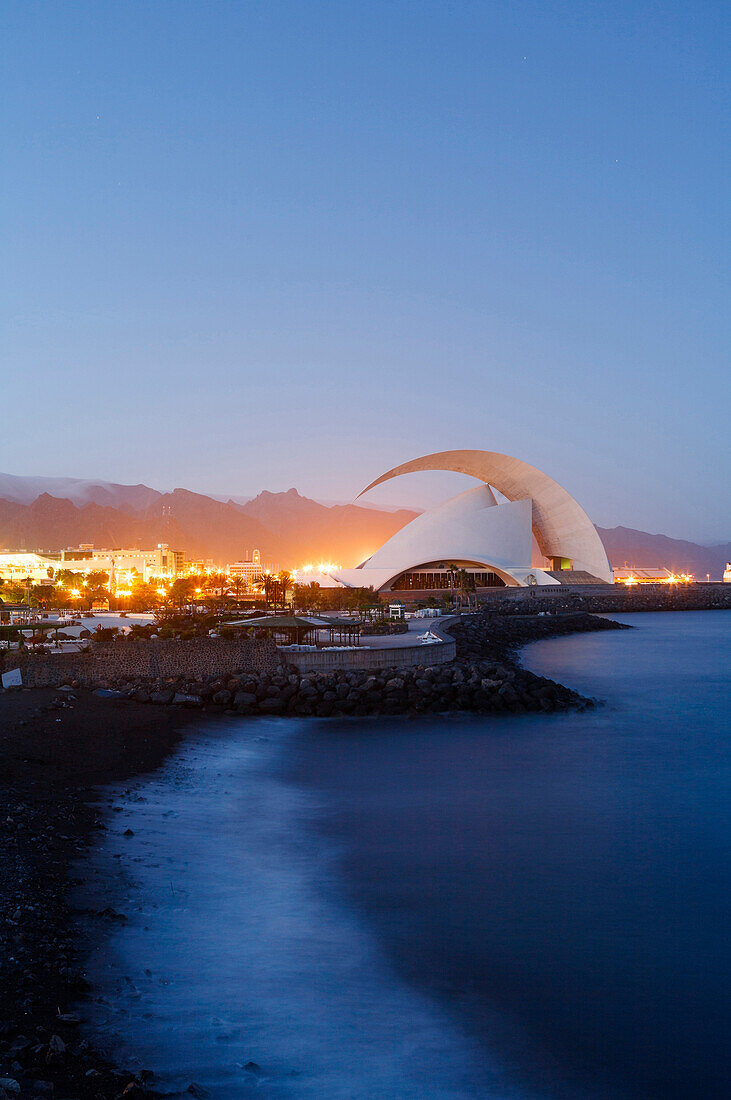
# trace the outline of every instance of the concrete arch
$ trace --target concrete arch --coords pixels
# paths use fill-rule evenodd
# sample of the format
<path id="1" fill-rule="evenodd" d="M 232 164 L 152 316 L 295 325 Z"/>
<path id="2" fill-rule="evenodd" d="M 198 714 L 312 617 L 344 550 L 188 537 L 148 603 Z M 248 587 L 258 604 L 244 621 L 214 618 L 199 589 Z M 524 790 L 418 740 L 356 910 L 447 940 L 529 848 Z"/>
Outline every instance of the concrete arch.
<path id="1" fill-rule="evenodd" d="M 464 568 L 475 568 L 496 574 L 504 583 L 505 587 L 514 587 L 520 584 L 504 566 L 499 566 L 487 560 L 474 560 L 464 564 Z M 394 573 L 392 577 L 381 586 L 381 591 L 392 591 L 392 583 L 405 573 L 428 570 L 429 564 L 415 562 L 405 568 Z"/>
<path id="2" fill-rule="evenodd" d="M 378 485 L 403 474 L 424 471 L 446 471 L 462 473 L 475 478 L 496 489 L 511 501 L 532 499 L 532 528 L 541 553 L 547 557 L 571 558 L 574 570 L 583 570 L 611 584 L 613 575 L 604 547 L 592 522 L 578 503 L 564 488 L 542 471 L 518 459 L 495 452 L 476 450 L 457 450 L 429 454 L 397 466 L 370 483 L 358 496 L 363 495 Z"/>

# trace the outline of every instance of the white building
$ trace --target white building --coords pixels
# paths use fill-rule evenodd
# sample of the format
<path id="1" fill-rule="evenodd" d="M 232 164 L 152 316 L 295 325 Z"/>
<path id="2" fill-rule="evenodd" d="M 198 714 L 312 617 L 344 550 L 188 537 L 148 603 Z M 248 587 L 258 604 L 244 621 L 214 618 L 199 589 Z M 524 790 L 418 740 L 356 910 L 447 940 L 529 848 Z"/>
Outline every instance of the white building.
<path id="1" fill-rule="evenodd" d="M 6 552 L 0 554 L 0 578 L 5 581 L 22 582 L 30 578 L 33 583 L 37 584 L 46 582 L 52 578 L 55 570 L 60 566 L 57 558 L 28 552 Z"/>
<path id="2" fill-rule="evenodd" d="M 456 569 L 470 573 L 477 589 L 569 583 L 612 583 L 613 575 L 604 547 L 592 522 L 572 496 L 546 474 L 520 460 L 489 451 L 452 451 L 424 456 L 395 468 L 375 480 L 361 494 L 398 475 L 424 470 L 446 470 L 468 474 L 483 483 L 418 516 L 388 540 L 377 552 L 355 569 L 333 571 L 332 576 L 347 587 L 370 587 L 383 592 L 424 592 L 453 587 Z M 541 565 L 533 564 L 534 538 L 541 556 Z M 506 499 L 499 503 L 493 489 Z"/>
<path id="3" fill-rule="evenodd" d="M 614 570 L 615 583 L 619 583 L 631 586 L 637 584 L 668 584 L 687 583 L 693 580 L 692 576 L 685 574 L 674 574 L 670 569 L 658 567 L 629 567 L 625 566 Z"/>
<path id="4" fill-rule="evenodd" d="M 252 582 L 262 575 L 263 571 L 260 552 L 258 549 L 254 549 L 250 558 L 246 558 L 228 564 L 226 570 L 227 574 L 232 577 L 237 577 L 244 581 L 247 586 L 252 584 Z"/>
<path id="5" fill-rule="evenodd" d="M 156 580 L 173 580 L 184 569 L 184 555 L 182 551 L 173 549 L 166 544 L 160 544 L 154 549 L 147 550 L 136 548 L 98 549 L 88 545 L 62 551 L 61 561 L 55 563 L 56 568 L 86 575 L 93 572 L 108 573 L 111 587 L 115 589 L 126 588 L 136 580 L 141 580 L 146 583 Z"/>

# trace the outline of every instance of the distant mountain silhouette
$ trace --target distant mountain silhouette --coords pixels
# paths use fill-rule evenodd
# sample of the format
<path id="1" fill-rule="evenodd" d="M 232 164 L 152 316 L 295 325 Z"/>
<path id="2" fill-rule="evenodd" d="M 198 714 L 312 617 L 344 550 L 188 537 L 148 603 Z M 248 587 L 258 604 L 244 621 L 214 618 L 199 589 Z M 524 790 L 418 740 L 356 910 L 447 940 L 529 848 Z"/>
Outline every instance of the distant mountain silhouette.
<path id="1" fill-rule="evenodd" d="M 389 511 L 350 504 L 326 505 L 300 495 L 295 488 L 279 493 L 264 491 L 245 503 L 232 499 L 224 500 L 178 488 L 167 494 L 143 485 L 127 486 L 99 481 L 57 478 L 26 478 L 0 474 L 0 549 L 57 550 L 87 542 L 99 547 L 154 546 L 163 541 L 183 550 L 189 559 L 212 559 L 217 565 L 236 560 L 257 547 L 265 563 L 282 569 L 326 560 L 348 567 L 357 566 L 418 513 L 407 510 Z M 610 529 L 597 528 L 613 566 L 658 566 L 695 574 L 698 579 L 720 579 L 726 561 L 731 559 L 731 543 L 710 547 L 622 527 Z"/>
<path id="2" fill-rule="evenodd" d="M 69 500 L 78 505 L 92 503 L 134 511 L 145 508 L 161 495 L 159 491 L 144 485 L 125 485 L 101 481 L 70 478 L 18 476 L 0 473 L 0 499 L 29 505 L 44 493 L 56 498 Z"/>
<path id="3" fill-rule="evenodd" d="M 709 547 L 705 547 L 688 541 L 673 539 L 665 535 L 648 533 L 620 526 L 612 529 L 597 528 L 612 566 L 620 569 L 626 562 L 630 566 L 667 568 L 677 573 L 693 573 L 698 580 L 705 580 L 707 572 L 713 580 L 721 580 L 725 563 L 731 559 L 731 542 Z"/>
<path id="4" fill-rule="evenodd" d="M 283 568 L 290 552 L 286 543 L 254 517 L 243 513 L 242 506 L 231 502 L 224 502 L 177 487 L 172 493 L 162 494 L 144 513 L 145 521 L 159 533 L 158 541 L 164 541 L 183 549 L 189 559 L 213 559 L 214 563 L 221 564 L 240 559 L 246 550 L 259 548 L 265 562 Z"/>
<path id="5" fill-rule="evenodd" d="M 183 532 L 167 519 L 148 517 L 143 512 L 131 513 L 123 509 L 93 504 L 78 506 L 69 500 L 56 498 L 44 493 L 29 505 L 0 500 L 0 543 L 4 549 L 51 551 L 87 542 L 99 547 L 153 546 L 162 541 L 177 542 L 183 538 Z"/>
<path id="6" fill-rule="evenodd" d="M 311 561 L 330 560 L 345 566 L 357 565 L 417 513 L 405 511 L 387 512 L 350 505 L 325 506 L 299 495 L 294 489 L 286 493 L 264 493 L 243 505 L 230 500 L 226 502 L 179 488 L 168 494 L 150 490 L 141 507 L 133 508 L 127 498 L 117 506 L 95 503 L 79 503 L 44 492 L 28 503 L 0 498 L 0 549 L 54 551 L 87 542 L 99 547 L 155 546 L 161 541 L 184 550 L 188 559 L 212 559 L 217 565 L 236 560 L 254 548 L 260 549 L 264 563 L 279 568 L 293 568 Z"/>
<path id="7" fill-rule="evenodd" d="M 241 506 L 243 513 L 255 517 L 288 546 L 292 564 L 296 566 L 323 561 L 335 562 L 345 567 L 353 567 L 365 560 L 387 539 L 416 516 L 416 512 L 405 510 L 390 512 L 351 504 L 327 506 L 302 496 L 294 488 L 282 493 L 261 492 L 257 497 Z"/>

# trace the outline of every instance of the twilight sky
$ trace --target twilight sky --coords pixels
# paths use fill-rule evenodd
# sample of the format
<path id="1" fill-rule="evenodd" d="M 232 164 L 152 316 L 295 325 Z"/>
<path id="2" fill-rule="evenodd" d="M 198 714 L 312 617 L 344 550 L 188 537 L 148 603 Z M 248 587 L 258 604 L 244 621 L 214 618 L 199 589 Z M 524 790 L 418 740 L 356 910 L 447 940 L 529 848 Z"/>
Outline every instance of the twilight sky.
<path id="1" fill-rule="evenodd" d="M 391 2 L 131 2 L 2 1 L 2 401 L 0 469 L 8 473 L 76 476 L 243 495 L 291 487 L 321 499 L 348 499 L 383 470 L 422 453 L 465 446 L 512 453 L 556 476 L 602 526 L 622 524 L 705 542 L 730 538 L 728 299 L 728 4 L 723 2 Z M 462 482 L 416 475 L 371 494 L 372 502 L 422 504 Z"/>

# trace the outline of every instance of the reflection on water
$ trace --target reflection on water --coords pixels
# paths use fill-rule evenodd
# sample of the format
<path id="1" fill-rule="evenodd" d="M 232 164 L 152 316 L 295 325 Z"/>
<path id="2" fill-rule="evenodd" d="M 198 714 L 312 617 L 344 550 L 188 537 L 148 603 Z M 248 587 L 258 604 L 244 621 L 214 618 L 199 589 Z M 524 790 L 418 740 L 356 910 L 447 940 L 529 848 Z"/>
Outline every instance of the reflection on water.
<path id="1" fill-rule="evenodd" d="M 252 1089 L 266 1096 L 513 1096 L 512 1091 L 491 1086 L 492 1075 L 476 1044 L 453 1027 L 439 1008 L 395 979 L 374 938 L 338 900 L 331 885 L 336 848 L 313 838 L 301 825 L 314 809 L 313 799 L 277 778 L 272 767 L 293 732 L 293 723 L 267 720 L 221 724 L 193 739 L 164 773 L 112 802 L 112 833 L 95 862 L 99 906 L 112 866 L 124 898 L 115 904 L 128 918 L 126 925 L 94 954 L 89 973 L 103 993 L 91 1006 L 98 1037 L 126 1063 L 162 1073 L 164 1086 L 185 1088 L 193 1080 L 220 1096 L 240 1096 Z"/>
<path id="2" fill-rule="evenodd" d="M 95 863 L 100 892 L 114 871 L 128 919 L 96 953 L 89 968 L 101 995 L 92 1005 L 95 1029 L 124 1057 L 162 1074 L 165 1087 L 185 1087 L 194 1079 L 218 1096 L 418 1097 L 719 1097 L 726 1094 L 725 1038 L 728 1021 L 728 764 L 727 659 L 731 614 L 627 615 L 637 630 L 558 639 L 528 648 L 526 665 L 609 702 L 592 714 L 489 718 L 389 719 L 350 721 L 236 720 L 199 732 L 161 774 L 113 800 L 110 833 Z"/>

